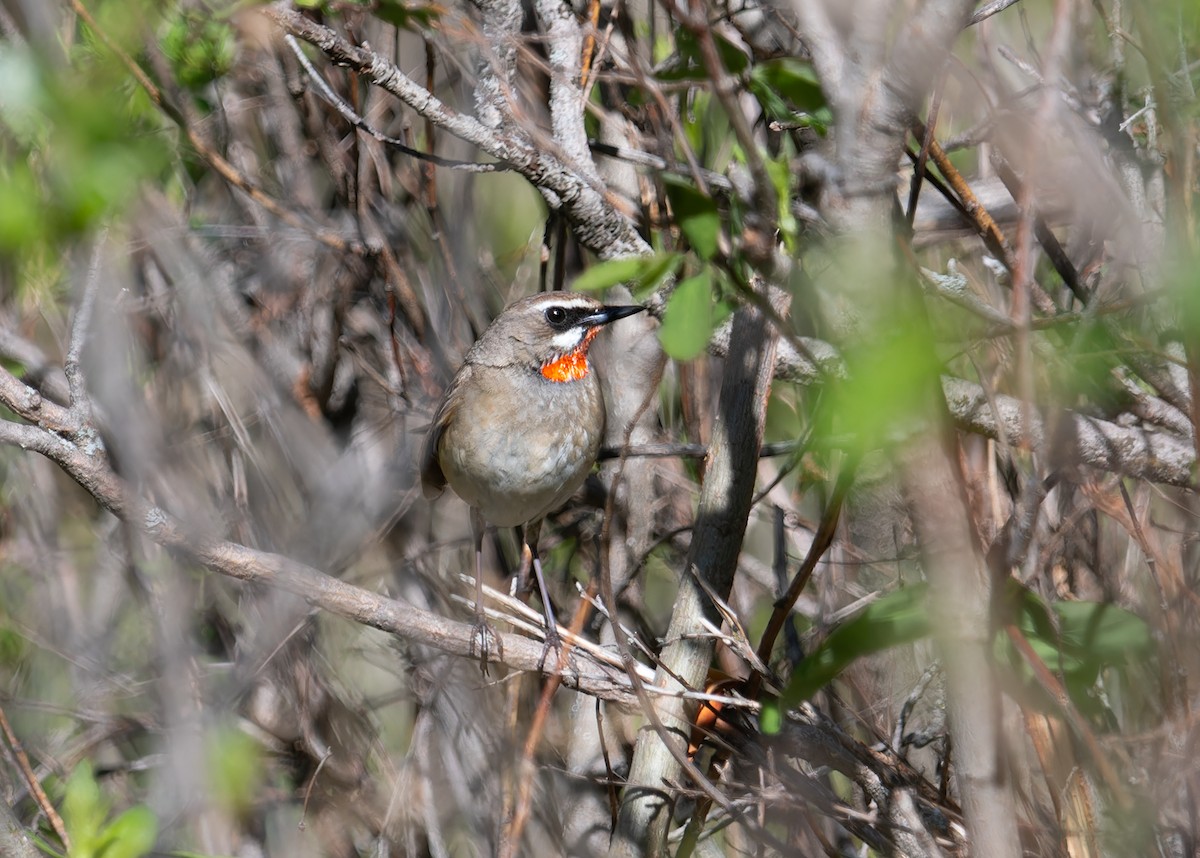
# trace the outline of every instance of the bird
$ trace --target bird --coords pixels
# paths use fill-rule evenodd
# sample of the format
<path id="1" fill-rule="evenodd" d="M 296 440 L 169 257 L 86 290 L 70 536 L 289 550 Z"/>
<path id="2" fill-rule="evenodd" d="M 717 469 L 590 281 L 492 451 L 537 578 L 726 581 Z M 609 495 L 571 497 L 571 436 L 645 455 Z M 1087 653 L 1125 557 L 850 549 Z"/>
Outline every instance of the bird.
<path id="1" fill-rule="evenodd" d="M 476 559 L 475 617 L 470 653 L 478 651 L 483 672 L 486 676 L 492 640 L 503 658 L 502 645 L 484 618 L 482 594 L 482 540 L 486 525 L 516 528 L 521 545 L 521 580 L 527 580 L 530 567 L 536 578 L 546 623 L 542 665 L 549 651 L 562 646 L 537 551 L 543 517 L 561 507 L 585 481 L 597 458 L 605 430 L 606 415 L 601 387 L 588 357 L 589 348 L 603 326 L 646 309 L 637 305 L 605 305 L 586 294 L 558 291 L 529 296 L 506 307 L 475 342 L 445 392 L 426 435 L 420 459 L 423 494 L 432 501 L 448 486 L 469 506 Z"/>

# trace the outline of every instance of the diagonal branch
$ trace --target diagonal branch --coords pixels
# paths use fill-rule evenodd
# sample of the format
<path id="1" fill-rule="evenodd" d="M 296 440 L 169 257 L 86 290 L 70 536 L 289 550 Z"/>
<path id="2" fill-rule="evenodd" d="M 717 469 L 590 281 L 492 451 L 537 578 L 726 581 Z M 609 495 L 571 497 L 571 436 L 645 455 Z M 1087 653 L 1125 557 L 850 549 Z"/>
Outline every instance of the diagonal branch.
<path id="1" fill-rule="evenodd" d="M 649 254 L 652 249 L 637 231 L 633 222 L 610 204 L 603 193 L 592 181 L 572 169 L 553 154 L 501 130 L 490 128 L 476 119 L 456 111 L 400 71 L 393 63 L 371 50 L 353 44 L 333 30 L 315 22 L 281 3 L 263 8 L 263 13 L 287 33 L 311 43 L 337 64 L 351 69 L 394 95 L 427 120 L 510 166 L 544 193 L 548 191 L 559 199 L 564 214 L 582 243 L 603 259 Z"/>
<path id="2" fill-rule="evenodd" d="M 0 421 L 0 445 L 15 446 L 48 457 L 91 495 L 98 504 L 168 550 L 174 551 L 214 573 L 275 587 L 298 596 L 310 604 L 345 619 L 397 635 L 407 641 L 465 657 L 471 655 L 472 627 L 425 611 L 411 604 L 357 587 L 290 558 L 190 531 L 185 524 L 166 510 L 143 499 L 112 471 L 105 457 L 97 451 L 91 451 L 42 426 Z M 578 669 L 567 670 L 563 684 L 600 697 L 627 702 L 632 699 L 627 678 L 621 669 L 604 667 L 582 659 Z M 540 671 L 543 647 L 537 641 L 515 634 L 501 634 L 505 665 L 521 671 Z M 0 403 L 10 408 L 15 404 L 12 392 L 25 386 L 0 367 Z"/>

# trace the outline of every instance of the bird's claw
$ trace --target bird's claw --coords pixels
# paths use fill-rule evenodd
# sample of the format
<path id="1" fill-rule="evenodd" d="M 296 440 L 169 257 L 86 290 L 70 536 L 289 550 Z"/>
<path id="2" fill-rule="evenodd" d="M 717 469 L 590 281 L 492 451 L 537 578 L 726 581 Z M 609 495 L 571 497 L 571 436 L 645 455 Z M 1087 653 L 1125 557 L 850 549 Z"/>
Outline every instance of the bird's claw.
<path id="1" fill-rule="evenodd" d="M 556 628 L 548 628 L 546 634 L 541 655 L 538 662 L 537 667 L 539 673 L 544 673 L 550 652 L 553 651 L 557 654 L 551 663 L 552 667 L 551 672 L 558 673 L 568 667 L 578 680 L 580 674 L 573 648 L 569 649 L 564 653 L 564 647 L 562 638 Z"/>
<path id="2" fill-rule="evenodd" d="M 497 660 L 503 660 L 503 644 L 499 636 L 489 623 L 482 616 L 478 616 L 473 623 L 468 652 L 470 657 L 475 657 L 478 652 L 481 671 L 485 677 L 489 675 L 488 662 L 494 643 Z"/>

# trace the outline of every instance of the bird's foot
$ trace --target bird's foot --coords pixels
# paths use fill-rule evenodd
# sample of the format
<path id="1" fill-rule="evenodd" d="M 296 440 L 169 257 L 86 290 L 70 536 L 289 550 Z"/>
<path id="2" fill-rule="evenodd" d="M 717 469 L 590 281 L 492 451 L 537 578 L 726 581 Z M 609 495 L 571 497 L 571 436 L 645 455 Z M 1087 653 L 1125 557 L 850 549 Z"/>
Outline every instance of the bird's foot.
<path id="1" fill-rule="evenodd" d="M 545 673 L 546 664 L 551 665 L 551 672 L 556 673 L 569 668 L 577 680 L 580 674 L 573 647 L 565 651 L 562 638 L 556 627 L 548 627 L 545 638 L 541 655 L 538 662 L 537 668 L 540 673 Z M 549 659 L 551 651 L 555 654 L 553 659 Z"/>
<path id="2" fill-rule="evenodd" d="M 474 657 L 478 654 L 482 674 L 486 677 L 489 673 L 489 659 L 494 647 L 498 661 L 503 659 L 503 644 L 498 634 L 482 615 L 477 615 L 472 625 L 472 632 L 469 644 L 469 656 Z"/>

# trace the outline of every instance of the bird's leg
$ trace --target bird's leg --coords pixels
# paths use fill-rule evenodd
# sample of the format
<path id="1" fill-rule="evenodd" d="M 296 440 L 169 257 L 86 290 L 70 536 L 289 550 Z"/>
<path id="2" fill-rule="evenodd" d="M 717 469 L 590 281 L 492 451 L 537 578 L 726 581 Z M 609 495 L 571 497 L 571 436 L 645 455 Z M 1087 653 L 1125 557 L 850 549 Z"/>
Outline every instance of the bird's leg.
<path id="1" fill-rule="evenodd" d="M 528 551 L 529 561 L 535 576 L 543 606 L 546 625 L 544 647 L 538 666 L 539 671 L 543 671 L 548 653 L 551 649 L 561 651 L 562 641 L 553 609 L 545 582 L 538 552 L 538 543 L 540 534 L 541 520 L 539 519 L 523 527 L 523 553 Z"/>
<path id="2" fill-rule="evenodd" d="M 520 561 L 510 594 L 522 598 L 532 591 L 531 575 L 533 559 L 536 558 L 536 551 L 531 549 L 527 537 L 527 533 L 532 532 L 532 528 L 536 526 L 540 532 L 540 522 L 535 525 L 517 526 L 516 530 L 518 541 L 520 545 Z M 536 546 L 538 539 L 537 532 L 534 532 L 533 541 Z"/>
<path id="3" fill-rule="evenodd" d="M 488 676 L 488 660 L 493 640 L 499 657 L 503 659 L 503 645 L 497 634 L 486 620 L 483 601 L 483 582 L 482 543 L 486 524 L 477 509 L 471 507 L 471 525 L 475 551 L 476 566 L 475 573 L 476 590 L 475 615 L 469 649 L 469 655 L 473 657 L 478 650 L 480 660 L 481 672 Z"/>

